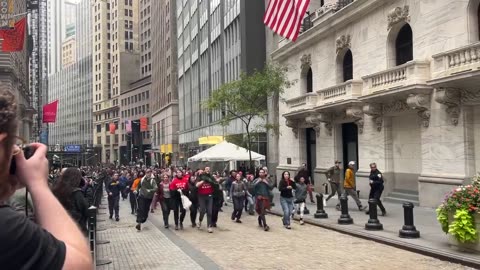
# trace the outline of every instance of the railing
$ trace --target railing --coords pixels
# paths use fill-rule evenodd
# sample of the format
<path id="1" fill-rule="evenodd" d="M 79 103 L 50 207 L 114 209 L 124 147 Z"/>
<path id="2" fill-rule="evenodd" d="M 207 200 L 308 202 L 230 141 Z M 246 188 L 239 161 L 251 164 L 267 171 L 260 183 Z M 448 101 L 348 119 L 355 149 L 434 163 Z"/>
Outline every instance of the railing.
<path id="1" fill-rule="evenodd" d="M 370 94 L 374 92 L 381 91 L 404 86 L 416 84 L 426 84 L 426 81 L 430 79 L 430 65 L 428 61 L 411 61 L 402 65 L 373 74 L 362 77 L 364 84 L 364 94 Z"/>
<path id="2" fill-rule="evenodd" d="M 317 91 L 317 92 L 321 99 L 322 104 L 336 102 L 342 100 L 350 99 L 358 97 L 362 94 L 363 81 L 355 80 L 350 80 L 338 85 Z"/>
<path id="3" fill-rule="evenodd" d="M 294 109 L 296 110 L 313 108 L 317 103 L 317 94 L 315 93 L 308 93 L 301 96 L 297 97 L 287 100 L 286 103 L 290 110 Z"/>
<path id="4" fill-rule="evenodd" d="M 436 78 L 452 75 L 457 73 L 480 69 L 480 41 L 454 50 L 449 51 L 439 54 L 433 56 L 434 62 L 433 69 L 434 67 L 433 77 Z"/>

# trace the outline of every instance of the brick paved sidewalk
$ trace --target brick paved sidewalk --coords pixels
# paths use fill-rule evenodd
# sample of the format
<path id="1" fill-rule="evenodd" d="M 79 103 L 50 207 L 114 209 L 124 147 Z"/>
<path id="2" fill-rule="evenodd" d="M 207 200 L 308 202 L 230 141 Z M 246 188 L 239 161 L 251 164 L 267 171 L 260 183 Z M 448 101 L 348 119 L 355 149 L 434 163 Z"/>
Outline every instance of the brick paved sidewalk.
<path id="1" fill-rule="evenodd" d="M 98 223 L 98 228 L 106 228 L 106 230 L 99 231 L 97 235 L 97 240 L 109 240 L 110 244 L 97 245 L 98 259 L 107 259 L 112 260 L 112 264 L 96 267 L 100 270 L 145 270 L 168 269 L 183 269 L 187 270 L 204 269 L 149 221 L 145 223 L 141 232 L 137 232 L 135 228 L 135 216 L 130 214 L 130 209 L 129 202 L 126 200 L 120 202 L 120 222 L 108 219 L 108 209 L 100 209 L 99 212 L 107 214 L 99 215 L 98 219 L 106 220 Z"/>
<path id="2" fill-rule="evenodd" d="M 407 249 L 434 255 L 438 257 L 448 258 L 451 261 L 459 262 L 470 265 L 480 266 L 480 255 L 461 251 L 449 246 L 447 239 L 436 219 L 435 209 L 422 207 L 414 207 L 414 213 L 415 225 L 421 236 L 419 239 L 407 239 L 401 238 L 397 235 L 404 223 L 403 209 L 402 204 L 383 202 L 387 212 L 387 216 L 383 217 L 378 217 L 384 228 L 384 231 L 369 231 L 365 230 L 365 224 L 368 220 L 369 216 L 362 211 L 359 211 L 353 199 L 349 198 L 349 212 L 355 223 L 351 225 L 338 225 L 337 221 L 342 212 L 336 210 L 337 199 L 336 196 L 329 201 L 325 210 L 328 214 L 328 219 L 315 219 L 313 216 L 316 210 L 316 204 L 307 203 L 310 214 L 305 216 L 305 220 L 328 228 L 332 228 L 340 231 L 344 230 L 352 234 L 397 246 L 401 246 Z M 275 194 L 274 201 L 276 205 L 272 209 L 272 213 L 283 214 L 279 200 L 280 196 L 279 192 L 275 189 Z M 364 205 L 368 205 L 366 199 L 360 199 Z"/>

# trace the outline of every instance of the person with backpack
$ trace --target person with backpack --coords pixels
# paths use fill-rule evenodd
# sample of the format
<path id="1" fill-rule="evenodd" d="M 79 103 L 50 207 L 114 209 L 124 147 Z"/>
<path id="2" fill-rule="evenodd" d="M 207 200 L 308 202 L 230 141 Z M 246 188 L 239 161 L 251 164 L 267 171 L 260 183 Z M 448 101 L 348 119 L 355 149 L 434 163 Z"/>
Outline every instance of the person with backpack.
<path id="1" fill-rule="evenodd" d="M 138 203 L 137 218 L 136 220 L 137 224 L 135 227 L 139 232 L 141 229 L 141 224 L 145 223 L 148 218 L 151 203 L 154 195 L 157 190 L 157 184 L 152 174 L 152 169 L 147 169 L 145 176 L 141 179 L 139 183 L 137 188 L 138 198 Z"/>

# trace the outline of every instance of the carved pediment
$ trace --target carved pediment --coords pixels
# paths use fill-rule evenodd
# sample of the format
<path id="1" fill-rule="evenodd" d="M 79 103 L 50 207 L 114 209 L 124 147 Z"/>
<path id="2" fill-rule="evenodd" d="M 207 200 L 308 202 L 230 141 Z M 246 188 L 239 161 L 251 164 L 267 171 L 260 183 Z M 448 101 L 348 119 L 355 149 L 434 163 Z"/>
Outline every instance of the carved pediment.
<path id="1" fill-rule="evenodd" d="M 350 48 L 351 46 L 351 36 L 349 35 L 342 35 L 336 39 L 336 52 L 337 54 L 341 51 L 346 48 Z"/>
<path id="2" fill-rule="evenodd" d="M 406 5 L 402 8 L 403 7 L 396 7 L 393 9 L 388 13 L 388 30 L 389 30 L 396 24 L 400 22 L 407 22 L 407 24 L 410 20 L 409 11 L 409 7 L 410 6 Z"/>

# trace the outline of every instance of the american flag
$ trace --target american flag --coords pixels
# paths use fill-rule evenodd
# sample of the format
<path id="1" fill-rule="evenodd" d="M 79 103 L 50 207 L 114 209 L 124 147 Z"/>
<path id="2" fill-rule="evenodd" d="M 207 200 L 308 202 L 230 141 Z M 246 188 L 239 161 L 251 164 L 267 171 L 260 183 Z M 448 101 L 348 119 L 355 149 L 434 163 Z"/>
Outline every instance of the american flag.
<path id="1" fill-rule="evenodd" d="M 264 23 L 271 29 L 278 34 L 290 40 L 295 41 L 297 38 L 300 30 L 301 24 L 310 2 L 310 0 L 270 0 L 266 12 L 264 16 Z"/>
<path id="2" fill-rule="evenodd" d="M 127 133 L 131 133 L 132 131 L 132 127 L 131 122 L 130 120 L 126 120 L 125 123 Z"/>

